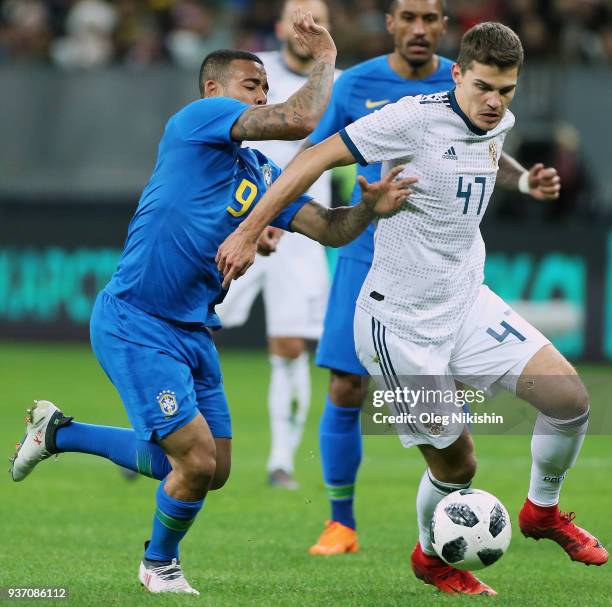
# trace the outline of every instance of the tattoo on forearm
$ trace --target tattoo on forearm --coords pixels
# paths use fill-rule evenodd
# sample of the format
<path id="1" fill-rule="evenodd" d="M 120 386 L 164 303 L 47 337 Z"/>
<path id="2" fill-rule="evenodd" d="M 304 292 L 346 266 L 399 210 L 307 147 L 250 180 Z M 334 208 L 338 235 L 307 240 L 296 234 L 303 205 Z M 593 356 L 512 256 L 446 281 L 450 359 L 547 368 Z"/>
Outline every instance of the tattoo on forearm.
<path id="1" fill-rule="evenodd" d="M 302 127 L 305 122 L 316 122 L 322 115 L 329 100 L 334 73 L 334 64 L 320 62 L 316 64 L 303 87 L 288 99 L 285 103 L 268 106 L 256 106 L 243 113 L 237 121 L 233 130 L 234 137 L 238 140 L 245 140 L 278 139 L 293 135 L 295 126 Z M 298 134 L 296 138 L 302 138 L 303 134 Z"/>
<path id="2" fill-rule="evenodd" d="M 351 241 L 355 238 L 367 227 L 374 217 L 373 213 L 362 204 L 351 207 L 341 207 L 334 209 L 325 209 L 321 207 L 322 211 L 326 213 L 328 217 L 329 233 L 329 241 L 332 246 L 341 246 Z"/>

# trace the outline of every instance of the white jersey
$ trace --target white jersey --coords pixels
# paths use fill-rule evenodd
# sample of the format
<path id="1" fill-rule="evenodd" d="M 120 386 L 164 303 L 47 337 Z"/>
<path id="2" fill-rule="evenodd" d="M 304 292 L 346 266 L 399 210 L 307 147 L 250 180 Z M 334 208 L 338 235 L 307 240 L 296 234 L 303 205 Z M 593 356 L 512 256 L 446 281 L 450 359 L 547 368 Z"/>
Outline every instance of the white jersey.
<path id="1" fill-rule="evenodd" d="M 406 164 L 402 176 L 413 176 L 418 178 L 406 209 L 389 218 L 380 220 L 376 227 L 373 264 L 361 290 L 357 305 L 377 319 L 396 335 L 417 343 L 440 343 L 453 339 L 464 316 L 474 303 L 483 280 L 485 249 L 479 227 L 494 187 L 503 141 L 514 123 L 514 116 L 508 110 L 496 129 L 486 132 L 475 127 L 459 107 L 453 92 L 405 98 L 351 124 L 340 134 L 360 162 L 383 162 L 383 175 L 396 165 Z"/>

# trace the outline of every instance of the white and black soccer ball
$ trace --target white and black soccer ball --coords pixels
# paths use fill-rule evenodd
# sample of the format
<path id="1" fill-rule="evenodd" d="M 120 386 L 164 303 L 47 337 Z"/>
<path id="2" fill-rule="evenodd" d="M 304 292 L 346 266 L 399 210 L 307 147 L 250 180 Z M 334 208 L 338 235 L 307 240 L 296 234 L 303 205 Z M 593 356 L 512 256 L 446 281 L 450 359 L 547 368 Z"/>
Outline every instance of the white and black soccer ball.
<path id="1" fill-rule="evenodd" d="M 447 563 L 456 568 L 466 570 L 478 570 L 489 566 L 498 561 L 508 548 L 511 538 L 511 524 L 507 510 L 496 497 L 485 491 L 474 489 L 464 489 L 450 494 L 439 502 L 433 514 L 430 531 L 433 546 L 437 554 Z"/>

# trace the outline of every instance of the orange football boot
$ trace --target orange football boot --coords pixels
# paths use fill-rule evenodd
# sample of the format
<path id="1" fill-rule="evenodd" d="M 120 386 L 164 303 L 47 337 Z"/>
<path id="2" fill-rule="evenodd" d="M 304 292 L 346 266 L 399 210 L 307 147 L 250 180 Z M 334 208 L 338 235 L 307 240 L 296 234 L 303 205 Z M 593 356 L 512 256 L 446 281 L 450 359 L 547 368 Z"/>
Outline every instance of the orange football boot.
<path id="1" fill-rule="evenodd" d="M 497 592 L 474 576 L 471 572 L 457 569 L 447 564 L 440 558 L 436 556 L 431 556 L 424 553 L 418 542 L 411 555 L 411 567 L 417 578 L 438 588 L 441 592 L 448 593 L 482 595 L 496 595 Z"/>
<path id="2" fill-rule="evenodd" d="M 314 555 L 334 555 L 348 553 L 354 553 L 358 551 L 359 547 L 356 530 L 342 524 L 336 521 L 327 520 L 325 524 L 325 529 L 317 540 L 316 544 L 309 548 L 309 554 Z"/>
<path id="3" fill-rule="evenodd" d="M 557 506 L 539 506 L 526 499 L 525 503 L 519 514 L 519 526 L 524 536 L 536 539 L 551 539 L 562 547 L 572 560 L 584 563 L 588 565 L 602 565 L 608 561 L 608 552 L 598 539 L 588 532 L 574 524 L 575 512 L 561 513 Z"/>

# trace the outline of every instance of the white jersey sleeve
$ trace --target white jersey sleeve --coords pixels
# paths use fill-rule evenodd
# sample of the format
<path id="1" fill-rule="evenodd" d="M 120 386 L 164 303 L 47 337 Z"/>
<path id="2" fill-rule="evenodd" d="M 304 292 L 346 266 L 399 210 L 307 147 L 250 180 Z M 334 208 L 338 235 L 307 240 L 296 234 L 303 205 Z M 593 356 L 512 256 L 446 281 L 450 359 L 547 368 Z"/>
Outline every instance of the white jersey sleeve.
<path id="1" fill-rule="evenodd" d="M 404 97 L 395 103 L 389 104 L 383 108 L 358 120 L 347 126 L 341 134 L 344 141 L 360 164 L 367 164 L 409 157 L 415 154 L 421 146 L 424 130 L 425 113 L 422 106 L 415 97 Z"/>

